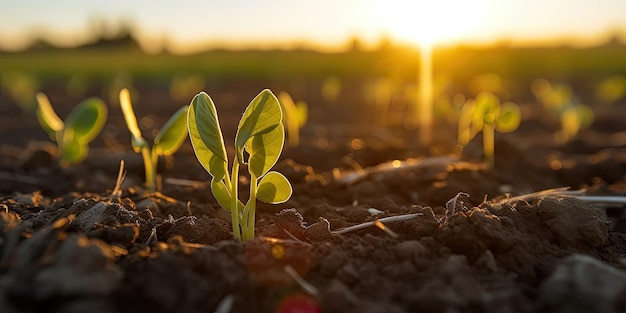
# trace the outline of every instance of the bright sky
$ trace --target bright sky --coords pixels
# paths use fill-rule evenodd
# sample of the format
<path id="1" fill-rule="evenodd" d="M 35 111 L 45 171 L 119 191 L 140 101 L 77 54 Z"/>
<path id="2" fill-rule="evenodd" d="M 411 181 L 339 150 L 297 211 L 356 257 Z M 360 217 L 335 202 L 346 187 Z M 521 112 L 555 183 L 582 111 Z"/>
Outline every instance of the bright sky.
<path id="1" fill-rule="evenodd" d="M 115 0 L 102 1 L 88 0 L 0 0 L 0 46 L 12 48 L 23 46 L 32 39 L 32 32 L 36 31 L 62 44 L 71 44 L 88 37 L 96 19 L 114 25 L 124 19 L 132 22 L 140 36 L 143 47 L 150 48 L 150 43 L 166 38 L 176 51 L 182 52 L 209 43 L 217 44 L 254 45 L 302 42 L 330 47 L 344 45 L 349 37 L 359 36 L 367 43 L 375 44 L 383 35 L 404 43 L 433 43 L 444 44 L 453 42 L 478 43 L 505 40 L 522 42 L 555 39 L 597 40 L 617 31 L 626 34 L 626 0 L 388 0 L 187 0 L 169 1 L 163 0 L 141 1 Z"/>

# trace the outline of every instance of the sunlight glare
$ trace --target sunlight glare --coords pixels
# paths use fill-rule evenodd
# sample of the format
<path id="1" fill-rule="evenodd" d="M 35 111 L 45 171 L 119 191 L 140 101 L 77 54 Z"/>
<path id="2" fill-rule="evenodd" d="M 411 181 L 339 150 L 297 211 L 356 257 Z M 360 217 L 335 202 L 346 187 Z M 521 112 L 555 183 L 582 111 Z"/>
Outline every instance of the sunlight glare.
<path id="1" fill-rule="evenodd" d="M 455 0 L 421 1 L 391 0 L 393 1 L 381 1 L 380 7 L 385 29 L 396 39 L 412 44 L 426 47 L 442 43 L 448 43 L 459 39 L 476 31 L 482 26 L 480 22 L 486 20 L 490 11 L 489 4 L 490 0 L 473 1 Z"/>
<path id="2" fill-rule="evenodd" d="M 417 114 L 420 131 L 420 141 L 425 145 L 430 144 L 432 137 L 431 130 L 433 110 L 433 86 L 432 51 L 435 45 L 459 40 L 463 37 L 480 30 L 486 23 L 489 14 L 494 11 L 493 0 L 479 0 L 473 1 L 457 0 L 419 1 L 392 0 L 372 2 L 381 18 L 382 25 L 393 39 L 413 45 L 419 46 L 420 52 L 420 69 L 417 79 L 419 85 L 418 96 L 419 101 L 415 103 L 413 111 Z"/>

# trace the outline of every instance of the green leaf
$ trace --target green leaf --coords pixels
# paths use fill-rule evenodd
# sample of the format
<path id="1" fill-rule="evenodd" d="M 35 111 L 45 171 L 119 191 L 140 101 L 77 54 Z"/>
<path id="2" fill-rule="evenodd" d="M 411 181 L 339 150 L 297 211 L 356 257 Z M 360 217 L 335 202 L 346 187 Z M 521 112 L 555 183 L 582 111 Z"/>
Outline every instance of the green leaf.
<path id="1" fill-rule="evenodd" d="M 250 142 L 246 147 L 246 149 L 250 155 L 248 163 L 250 173 L 253 173 L 256 177 L 260 177 L 269 171 L 276 163 L 283 149 L 285 136 L 284 128 L 281 122 L 273 130 L 254 136 Z"/>
<path id="2" fill-rule="evenodd" d="M 222 180 L 216 180 L 214 177 L 211 181 L 211 190 L 215 198 L 221 206 L 225 209 L 230 211 L 231 201 L 231 197 L 230 193 L 228 189 Z"/>
<path id="3" fill-rule="evenodd" d="M 88 154 L 89 150 L 88 145 L 81 142 L 76 137 L 74 132 L 72 128 L 68 128 L 63 131 L 62 141 L 59 145 L 61 154 L 60 157 L 61 159 L 70 163 L 78 163 L 85 159 Z"/>
<path id="4" fill-rule="evenodd" d="M 137 137 L 131 135 L 131 144 L 134 152 L 139 153 L 144 149 L 149 149 L 149 146 L 147 141 L 142 137 L 137 138 Z"/>
<path id="5" fill-rule="evenodd" d="M 43 93 L 37 93 L 36 98 L 38 105 L 36 115 L 38 119 L 40 124 L 44 130 L 49 135 L 51 139 L 56 141 L 56 133 L 64 129 L 64 124 L 62 120 L 58 117 L 51 105 L 47 96 Z"/>
<path id="6" fill-rule="evenodd" d="M 292 192 L 292 188 L 287 178 L 280 173 L 273 171 L 266 174 L 261 180 L 258 187 L 257 192 L 257 199 L 263 202 L 271 204 L 278 204 L 286 202 L 291 196 Z"/>
<path id="7" fill-rule="evenodd" d="M 204 168 L 218 181 L 225 177 L 227 170 L 227 156 L 215 106 L 211 98 L 206 93 L 202 92 L 194 97 L 189 108 L 187 122 L 190 139 L 197 158 Z"/>
<path id="8" fill-rule="evenodd" d="M 187 112 L 188 106 L 184 106 L 177 111 L 166 123 L 156 136 L 154 142 L 154 147 L 158 155 L 169 155 L 175 153 L 179 148 L 187 136 Z"/>
<path id="9" fill-rule="evenodd" d="M 476 97 L 475 104 L 474 114 L 472 124 L 475 129 L 482 129 L 484 124 L 494 124 L 498 115 L 498 110 L 500 103 L 498 97 L 488 92 L 482 92 Z"/>
<path id="10" fill-rule="evenodd" d="M 65 146 L 62 150 L 63 152 L 62 159 L 67 161 L 71 163 L 79 163 L 84 160 L 87 156 L 89 152 L 89 148 L 87 144 L 84 144 L 77 141 L 73 141 Z"/>
<path id="11" fill-rule="evenodd" d="M 249 139 L 254 136 L 268 132 L 272 130 L 280 124 L 282 120 L 282 112 L 277 98 L 270 90 L 265 89 L 253 99 L 246 109 L 239 124 L 235 140 L 235 144 L 237 152 L 237 157 L 239 162 L 243 162 L 243 150 Z"/>
<path id="12" fill-rule="evenodd" d="M 501 105 L 500 114 L 496 121 L 496 129 L 500 132 L 511 132 L 518 128 L 521 121 L 521 113 L 518 105 L 512 102 L 507 102 Z"/>
<path id="13" fill-rule="evenodd" d="M 85 100 L 76 106 L 70 113 L 65 122 L 66 129 L 72 129 L 76 140 L 83 144 L 86 144 L 92 141 L 101 131 L 107 118 L 107 108 L 103 101 L 94 97 Z"/>
<path id="14" fill-rule="evenodd" d="M 211 190 L 214 196 L 220 205 L 226 210 L 231 211 L 231 195 L 223 180 L 217 181 L 214 179 L 212 179 L 211 184 Z M 239 208 L 239 211 L 243 211 L 244 205 L 240 200 L 237 200 L 237 204 Z"/>

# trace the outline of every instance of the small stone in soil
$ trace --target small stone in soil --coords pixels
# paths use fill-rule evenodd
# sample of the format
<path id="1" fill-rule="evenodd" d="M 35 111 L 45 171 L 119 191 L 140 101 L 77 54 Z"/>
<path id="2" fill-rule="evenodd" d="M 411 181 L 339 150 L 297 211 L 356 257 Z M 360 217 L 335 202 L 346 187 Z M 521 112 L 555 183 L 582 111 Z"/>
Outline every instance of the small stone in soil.
<path id="1" fill-rule="evenodd" d="M 538 299 L 541 310 L 558 313 L 563 312 L 596 312 L 601 313 L 623 312 L 624 308 L 624 299 L 626 295 L 626 272 L 614 268 L 590 256 L 579 254 L 574 254 L 563 261 L 541 287 Z"/>

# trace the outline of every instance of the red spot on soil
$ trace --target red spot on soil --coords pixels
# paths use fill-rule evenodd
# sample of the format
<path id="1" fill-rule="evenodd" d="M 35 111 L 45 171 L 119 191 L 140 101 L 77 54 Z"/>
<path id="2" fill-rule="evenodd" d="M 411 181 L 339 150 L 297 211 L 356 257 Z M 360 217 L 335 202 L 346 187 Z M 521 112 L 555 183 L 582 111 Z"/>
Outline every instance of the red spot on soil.
<path id="1" fill-rule="evenodd" d="M 293 294 L 282 300 L 278 306 L 275 312 L 280 313 L 318 313 L 322 311 L 316 300 L 312 297 L 301 293 L 296 293 L 298 294 Z"/>

